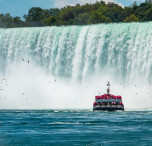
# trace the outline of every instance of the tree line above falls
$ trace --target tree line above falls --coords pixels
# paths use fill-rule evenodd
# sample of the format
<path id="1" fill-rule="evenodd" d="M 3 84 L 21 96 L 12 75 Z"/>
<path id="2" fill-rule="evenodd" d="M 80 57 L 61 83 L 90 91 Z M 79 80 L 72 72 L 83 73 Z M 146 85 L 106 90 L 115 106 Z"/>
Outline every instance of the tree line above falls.
<path id="1" fill-rule="evenodd" d="M 29 9 L 28 13 L 23 16 L 24 20 L 23 20 L 19 17 L 12 17 L 9 13 L 5 14 L 0 14 L 0 26 L 1 28 L 24 27 L 45 26 L 50 26 L 71 25 L 86 25 L 90 24 L 107 23 L 128 22 L 135 22 L 152 21 L 152 0 L 146 0 L 145 2 L 138 4 L 135 1 L 131 6 L 125 7 L 123 9 L 123 7 L 117 4 L 111 2 L 107 4 L 103 1 L 97 2 L 94 4 L 88 4 L 82 5 L 82 6 L 78 4 L 75 6 L 67 6 L 63 8 L 59 9 L 55 8 L 47 9 L 43 9 L 39 7 L 33 7 Z"/>

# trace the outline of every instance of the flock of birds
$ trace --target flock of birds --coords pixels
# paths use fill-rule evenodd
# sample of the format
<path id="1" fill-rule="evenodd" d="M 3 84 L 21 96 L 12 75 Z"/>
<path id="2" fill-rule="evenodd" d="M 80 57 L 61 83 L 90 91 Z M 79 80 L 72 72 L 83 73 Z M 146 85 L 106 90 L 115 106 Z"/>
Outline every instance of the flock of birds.
<path id="1" fill-rule="evenodd" d="M 4 78 L 5 79 L 1 79 L 0 82 L 0 92 L 3 92 L 8 85 L 8 81 Z M 1 95 L 0 93 L 0 99 L 5 99 L 6 97 L 7 96 L 3 94 Z"/>
<path id="2" fill-rule="evenodd" d="M 25 60 L 23 57 L 22 59 L 23 63 Z M 29 63 L 29 59 L 27 62 Z"/>
<path id="3" fill-rule="evenodd" d="M 7 87 L 8 87 L 8 80 L 4 78 L 0 80 L 0 100 L 7 98 L 7 96 L 5 92 Z M 22 56 L 22 61 L 25 62 L 27 62 L 29 65 L 30 61 L 25 59 L 24 59 Z M 26 94 L 23 92 L 20 94 L 23 96 Z M 54 82 L 58 81 L 56 79 L 55 78 Z M 51 83 L 50 80 L 49 83 Z"/>
<path id="4" fill-rule="evenodd" d="M 5 99 L 7 96 L 5 92 L 4 92 L 8 85 L 8 83 L 7 79 L 4 78 L 0 80 L 0 100 Z M 23 62 L 26 61 L 23 57 L 22 60 Z M 27 63 L 30 63 L 29 59 L 28 61 L 27 59 Z M 21 94 L 24 95 L 24 94 L 25 93 Z"/>

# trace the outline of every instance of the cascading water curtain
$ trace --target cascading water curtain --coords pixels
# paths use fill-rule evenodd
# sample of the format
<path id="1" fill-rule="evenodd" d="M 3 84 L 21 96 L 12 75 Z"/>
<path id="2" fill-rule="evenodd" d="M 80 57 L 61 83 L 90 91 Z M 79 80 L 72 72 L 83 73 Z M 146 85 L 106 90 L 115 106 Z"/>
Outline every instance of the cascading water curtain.
<path id="1" fill-rule="evenodd" d="M 76 80 L 82 80 L 89 76 L 94 74 L 98 72 L 110 72 L 111 70 L 120 77 L 127 79 L 127 83 L 137 78 L 142 76 L 147 82 L 152 83 L 152 76 L 151 78 L 152 71 L 152 40 L 151 42 L 152 34 L 152 23 L 131 23 L 123 24 L 105 24 L 85 26 L 54 27 L 34 28 L 0 29 L 0 70 L 1 72 L 5 71 L 8 65 L 13 62 L 17 61 L 23 57 L 30 57 L 36 63 L 42 67 L 49 73 L 55 76 L 65 77 L 70 78 Z"/>
<path id="2" fill-rule="evenodd" d="M 109 24 L 105 24 L 82 26 L 69 26 L 53 27 L 31 28 L 0 29 L 0 75 L 9 77 L 9 74 L 14 74 L 13 76 L 18 82 L 14 75 L 20 76 L 21 72 L 26 76 L 26 75 L 30 74 L 28 85 L 30 93 L 31 88 L 34 88 L 42 83 L 39 70 L 33 73 L 35 66 L 46 73 L 45 74 L 52 77 L 46 81 L 48 83 L 53 77 L 55 82 L 57 78 L 64 79 L 68 79 L 68 81 L 73 82 L 85 83 L 87 81 L 91 81 L 91 79 L 95 79 L 93 85 L 97 82 L 102 83 L 103 79 L 105 83 L 109 78 L 115 79 L 115 84 L 121 84 L 125 87 L 131 86 L 136 87 L 139 82 L 139 85 L 146 88 L 143 93 L 147 92 L 147 99 L 149 98 L 148 94 L 150 91 L 148 90 L 152 83 L 152 25 L 151 21 L 146 23 L 129 23 Z M 61 88 L 54 90 L 54 88 L 60 87 L 56 84 L 47 89 L 48 93 L 56 96 L 55 90 L 59 93 Z M 20 92 L 24 90 L 24 92 L 19 95 L 25 95 L 26 88 L 24 83 L 21 91 L 20 86 L 12 86 L 16 87 L 12 92 L 11 97 L 15 91 L 20 88 Z M 132 103 L 134 98 L 137 94 L 130 91 L 132 98 L 125 101 L 126 105 Z M 33 95 L 37 97 L 42 93 L 46 93 L 42 86 L 42 92 L 40 86 L 37 90 L 39 94 Z M 32 84 L 34 74 L 39 75 L 35 80 L 35 84 Z M 88 92 L 90 89 L 86 91 L 90 86 L 86 85 L 84 91 Z M 14 66 L 16 71 L 12 72 L 10 68 Z M 123 91 L 127 92 L 127 88 L 123 88 Z M 13 97 L 19 96 L 17 92 Z M 117 86 L 116 90 L 122 87 Z M 26 78 L 21 75 L 21 79 Z M 94 96 L 94 91 L 90 94 Z M 141 100 L 144 95 L 140 96 Z M 11 93 L 11 89 L 10 87 L 9 93 Z M 62 97 L 62 95 L 57 96 Z"/>

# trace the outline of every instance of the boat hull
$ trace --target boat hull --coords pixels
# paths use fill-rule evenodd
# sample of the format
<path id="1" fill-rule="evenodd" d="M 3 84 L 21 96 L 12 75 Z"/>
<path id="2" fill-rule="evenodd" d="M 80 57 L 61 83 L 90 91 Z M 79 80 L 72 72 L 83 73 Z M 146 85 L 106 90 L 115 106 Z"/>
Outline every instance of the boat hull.
<path id="1" fill-rule="evenodd" d="M 106 111 L 124 111 L 124 106 L 118 107 L 114 107 L 106 106 L 104 107 L 93 107 L 93 111 L 97 110 Z"/>

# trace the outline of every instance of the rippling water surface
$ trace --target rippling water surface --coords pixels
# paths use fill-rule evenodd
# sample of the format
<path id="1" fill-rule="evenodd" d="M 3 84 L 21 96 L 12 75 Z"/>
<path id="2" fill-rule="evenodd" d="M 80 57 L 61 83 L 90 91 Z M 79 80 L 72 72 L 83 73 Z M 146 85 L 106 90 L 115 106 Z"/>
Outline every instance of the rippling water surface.
<path id="1" fill-rule="evenodd" d="M 12 110 L 0 110 L 0 144 L 3 145 L 107 145 L 152 145 L 152 111 L 137 111 L 115 112 L 100 112 L 102 111 L 94 112 L 91 110 Z"/>

